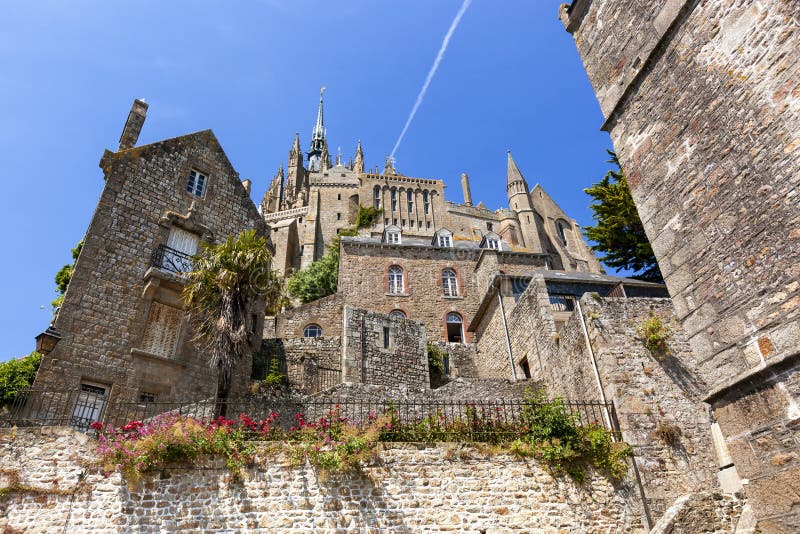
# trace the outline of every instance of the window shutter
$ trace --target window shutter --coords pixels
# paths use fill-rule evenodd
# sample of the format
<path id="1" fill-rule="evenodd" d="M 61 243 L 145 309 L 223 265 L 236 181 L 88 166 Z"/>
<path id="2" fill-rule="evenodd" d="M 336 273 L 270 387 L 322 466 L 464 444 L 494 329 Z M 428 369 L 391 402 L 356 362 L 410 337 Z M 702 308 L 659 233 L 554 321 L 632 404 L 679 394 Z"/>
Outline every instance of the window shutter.
<path id="1" fill-rule="evenodd" d="M 199 240 L 199 235 L 187 231 L 181 228 L 172 226 L 167 242 L 167 247 L 171 248 L 187 255 L 194 255 L 197 251 Z"/>
<path id="2" fill-rule="evenodd" d="M 178 339 L 180 324 L 183 314 L 183 310 L 157 302 L 153 302 L 151 308 L 142 343 L 142 350 L 157 355 L 170 358 L 174 356 Z"/>

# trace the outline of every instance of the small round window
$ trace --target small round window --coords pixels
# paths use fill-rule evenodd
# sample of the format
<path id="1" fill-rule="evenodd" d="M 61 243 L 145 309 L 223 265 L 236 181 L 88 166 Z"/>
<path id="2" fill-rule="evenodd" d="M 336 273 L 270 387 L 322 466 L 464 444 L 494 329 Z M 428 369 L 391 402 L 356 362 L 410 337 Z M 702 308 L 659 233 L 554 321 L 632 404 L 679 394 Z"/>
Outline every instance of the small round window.
<path id="1" fill-rule="evenodd" d="M 304 337 L 309 338 L 314 338 L 322 336 L 323 332 L 322 328 L 318 325 L 314 324 L 309 324 L 311 325 L 306 326 L 303 333 Z"/>

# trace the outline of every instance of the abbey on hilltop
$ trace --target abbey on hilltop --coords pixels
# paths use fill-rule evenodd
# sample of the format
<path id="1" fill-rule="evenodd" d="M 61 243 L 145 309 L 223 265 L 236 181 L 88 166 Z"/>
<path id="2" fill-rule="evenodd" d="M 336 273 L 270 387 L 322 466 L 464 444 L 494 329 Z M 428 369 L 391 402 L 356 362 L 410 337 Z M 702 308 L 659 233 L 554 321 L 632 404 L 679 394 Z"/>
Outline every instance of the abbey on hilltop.
<path id="1" fill-rule="evenodd" d="M 387 157 L 383 170 L 366 168 L 364 151 L 359 140 L 354 157 L 345 163 L 339 153 L 332 164 L 324 123 L 322 93 L 309 149 L 304 158 L 298 134 L 289 152 L 287 171 L 280 167 L 263 198 L 260 207 L 265 220 L 272 228 L 271 236 L 276 248 L 274 268 L 282 273 L 306 267 L 325 253 L 326 247 L 341 229 L 353 227 L 360 205 L 378 208 L 382 212 L 361 235 L 395 245 L 434 245 L 442 247 L 478 248 L 483 245 L 505 251 L 539 255 L 542 263 L 551 269 L 603 273 L 602 268 L 583 240 L 578 224 L 565 214 L 539 184 L 530 189 L 509 151 L 506 176 L 509 209 L 489 210 L 481 202 L 473 205 L 467 173 L 462 173 L 463 204 L 445 200 L 443 179 L 409 177 L 397 171 L 391 158 Z"/>

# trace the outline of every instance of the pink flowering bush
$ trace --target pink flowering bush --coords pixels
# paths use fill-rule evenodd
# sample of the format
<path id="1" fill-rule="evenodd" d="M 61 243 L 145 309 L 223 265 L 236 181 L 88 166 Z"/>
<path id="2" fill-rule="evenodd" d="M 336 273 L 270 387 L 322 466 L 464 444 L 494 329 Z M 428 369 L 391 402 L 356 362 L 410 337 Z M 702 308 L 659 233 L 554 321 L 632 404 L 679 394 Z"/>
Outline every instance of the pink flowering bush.
<path id="1" fill-rule="evenodd" d="M 222 417 L 209 421 L 173 414 L 163 414 L 146 423 L 139 421 L 132 421 L 121 427 L 104 426 L 100 423 L 95 423 L 91 426 L 97 431 L 98 451 L 106 474 L 118 469 L 131 480 L 137 479 L 143 471 L 158 468 L 169 462 L 191 460 L 203 455 L 218 455 L 224 457 L 228 468 L 236 475 L 240 475 L 243 468 L 253 460 L 254 448 L 246 439 L 251 424 L 260 431 L 265 427 L 265 422 L 249 422 L 244 424 Z"/>

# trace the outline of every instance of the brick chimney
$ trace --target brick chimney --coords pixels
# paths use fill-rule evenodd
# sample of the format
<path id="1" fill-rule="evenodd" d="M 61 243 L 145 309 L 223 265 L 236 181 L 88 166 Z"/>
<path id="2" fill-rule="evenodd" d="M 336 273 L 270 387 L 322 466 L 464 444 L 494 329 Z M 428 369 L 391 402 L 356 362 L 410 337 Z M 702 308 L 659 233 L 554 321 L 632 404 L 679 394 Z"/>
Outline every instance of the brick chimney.
<path id="1" fill-rule="evenodd" d="M 119 150 L 126 150 L 132 148 L 136 145 L 140 133 L 145 120 L 148 104 L 142 99 L 136 99 L 134 101 L 119 141 Z"/>

